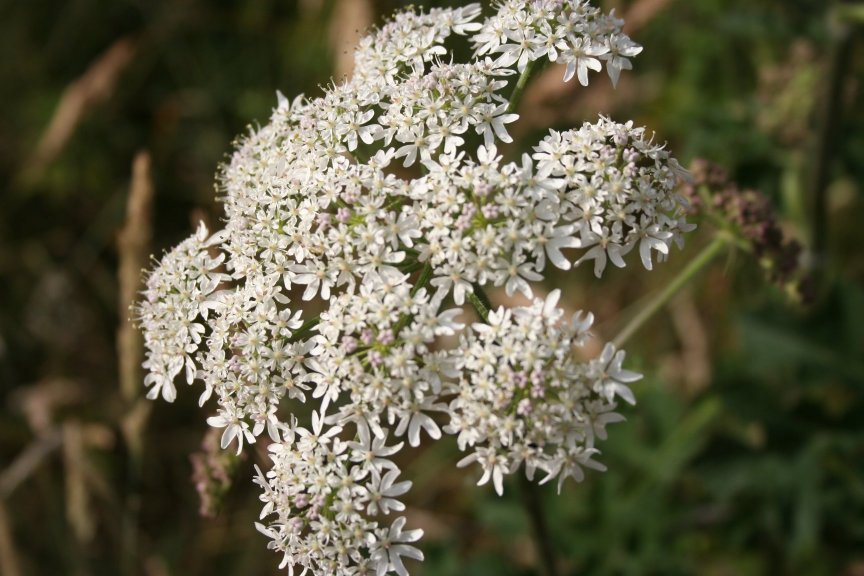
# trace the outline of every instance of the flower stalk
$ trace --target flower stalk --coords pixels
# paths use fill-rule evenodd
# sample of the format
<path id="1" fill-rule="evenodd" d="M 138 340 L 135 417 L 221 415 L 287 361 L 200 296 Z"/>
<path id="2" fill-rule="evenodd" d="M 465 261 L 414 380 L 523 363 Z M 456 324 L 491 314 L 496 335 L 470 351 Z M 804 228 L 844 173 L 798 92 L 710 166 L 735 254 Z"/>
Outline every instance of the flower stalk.
<path id="1" fill-rule="evenodd" d="M 489 323 L 489 313 L 492 307 L 490 299 L 481 286 L 476 284 L 472 286 L 472 291 L 468 293 L 468 299 L 474 309 L 483 322 L 487 324 Z"/>
<path id="2" fill-rule="evenodd" d="M 552 541 L 544 508 L 543 509 L 542 493 L 538 486 L 532 482 L 524 475 L 520 475 L 523 505 L 531 522 L 535 544 L 544 576 L 558 576 L 559 572 L 557 567 L 556 556 L 553 549 Z"/>
<path id="3" fill-rule="evenodd" d="M 728 234 L 720 232 L 713 239 L 700 253 L 689 262 L 687 266 L 683 269 L 624 326 L 612 341 L 616 347 L 621 347 L 647 322 L 663 307 L 685 286 L 690 282 L 727 247 L 732 243 L 732 239 Z"/>
<path id="4" fill-rule="evenodd" d="M 521 73 L 511 94 L 508 102 L 507 113 L 515 113 L 521 101 L 524 92 L 534 71 L 536 65 L 536 61 L 531 61 L 526 64 L 525 68 Z"/>

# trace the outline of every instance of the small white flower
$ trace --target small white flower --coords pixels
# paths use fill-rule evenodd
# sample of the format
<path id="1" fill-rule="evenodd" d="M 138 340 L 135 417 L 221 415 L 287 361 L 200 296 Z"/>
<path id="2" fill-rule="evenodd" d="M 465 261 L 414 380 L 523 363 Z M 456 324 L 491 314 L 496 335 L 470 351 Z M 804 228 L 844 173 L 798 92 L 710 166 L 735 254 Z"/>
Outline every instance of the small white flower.
<path id="1" fill-rule="evenodd" d="M 507 112 L 507 104 L 501 104 L 497 106 L 489 105 L 480 106 L 477 114 L 479 121 L 475 129 L 478 134 L 482 134 L 484 138 L 484 143 L 487 148 L 492 146 L 496 137 L 503 142 L 508 143 L 513 141 L 506 130 L 505 125 L 517 121 L 520 115 Z"/>
<path id="2" fill-rule="evenodd" d="M 624 35 L 616 35 L 607 40 L 608 51 L 602 55 L 602 59 L 607 60 L 607 71 L 614 86 L 617 85 L 621 70 L 632 70 L 632 63 L 628 59 L 637 55 L 642 52 L 643 48 Z"/>
<path id="3" fill-rule="evenodd" d="M 399 512 L 405 509 L 404 504 L 395 498 L 408 492 L 412 484 L 410 481 L 399 482 L 394 484 L 394 480 L 399 476 L 399 469 L 390 469 L 382 476 L 380 472 L 374 469 L 371 472 L 371 480 L 366 486 L 369 503 L 366 510 L 367 514 L 374 516 L 380 514 L 385 515 L 389 514 L 391 510 Z"/>
<path id="4" fill-rule="evenodd" d="M 631 371 L 623 370 L 622 365 L 625 354 L 623 350 L 617 350 L 613 344 L 607 342 L 601 355 L 594 363 L 594 369 L 599 372 L 596 387 L 606 398 L 611 403 L 616 395 L 632 405 L 636 403 L 632 392 L 626 384 L 642 379 L 642 375 Z"/>
<path id="5" fill-rule="evenodd" d="M 242 452 L 244 439 L 251 444 L 255 442 L 255 437 L 249 429 L 248 423 L 242 420 L 235 414 L 226 411 L 214 416 L 208 418 L 207 423 L 211 426 L 217 428 L 224 428 L 220 444 L 223 449 L 227 448 L 236 437 L 238 443 L 237 454 Z"/>
<path id="6" fill-rule="evenodd" d="M 371 561 L 377 565 L 376 576 L 382 576 L 390 571 L 394 571 L 400 576 L 407 576 L 408 572 L 404 565 L 402 556 L 422 561 L 424 557 L 423 553 L 409 543 L 415 542 L 422 537 L 423 531 L 419 529 L 404 531 L 402 529 L 406 522 L 406 517 L 398 517 L 388 529 L 382 529 L 376 532 L 371 544 Z"/>

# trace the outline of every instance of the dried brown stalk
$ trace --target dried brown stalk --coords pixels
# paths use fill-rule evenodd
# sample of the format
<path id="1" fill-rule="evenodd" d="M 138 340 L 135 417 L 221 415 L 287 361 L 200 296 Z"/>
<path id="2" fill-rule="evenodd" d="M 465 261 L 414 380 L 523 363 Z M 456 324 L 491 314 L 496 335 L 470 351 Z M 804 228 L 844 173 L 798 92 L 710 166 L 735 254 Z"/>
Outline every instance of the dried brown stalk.
<path id="1" fill-rule="evenodd" d="M 127 68 L 135 53 L 135 44 L 132 39 L 125 37 L 114 42 L 87 70 L 84 74 L 68 86 L 63 93 L 48 127 L 43 134 L 33 154 L 25 164 L 24 175 L 29 176 L 40 173 L 62 150 L 70 139 L 84 115 L 94 106 L 106 100 L 111 96 L 121 73 Z"/>
<path id="2" fill-rule="evenodd" d="M 59 430 L 53 429 L 40 435 L 24 449 L 12 463 L 0 473 L 0 502 L 10 496 L 19 485 L 29 478 L 34 471 L 44 460 L 47 456 L 61 445 L 62 435 Z"/>
<path id="3" fill-rule="evenodd" d="M 81 543 L 86 543 L 92 540 L 95 532 L 95 520 L 92 515 L 90 507 L 90 493 L 86 475 L 86 458 L 84 436 L 81 424 L 73 420 L 67 420 L 63 426 L 63 448 L 66 497 L 66 510 L 67 520 L 77 541 Z"/>
<path id="4" fill-rule="evenodd" d="M 329 30 L 329 42 L 334 55 L 333 76 L 336 80 L 350 76 L 354 67 L 354 50 L 364 33 L 373 23 L 375 15 L 372 4 L 369 0 L 337 0 Z"/>
<path id="5" fill-rule="evenodd" d="M 0 574 L 11 576 L 19 576 L 21 573 L 19 561 L 6 511 L 5 501 L 21 484 L 25 482 L 44 461 L 48 455 L 61 446 L 63 439 L 61 431 L 56 428 L 40 429 L 37 437 L 19 454 L 11 464 L 0 472 Z"/>
<path id="6" fill-rule="evenodd" d="M 632 34 L 641 29 L 668 6 L 671 0 L 639 0 L 632 5 L 627 11 L 626 15 L 623 17 L 625 21 L 624 30 L 627 34 Z"/>
<path id="7" fill-rule="evenodd" d="M 20 569 L 17 552 L 14 545 L 5 506 L 1 498 L 0 500 L 0 573 L 6 576 L 20 576 L 22 573 Z"/>
<path id="8" fill-rule="evenodd" d="M 130 308 L 136 301 L 142 284 L 142 271 L 148 263 L 152 233 L 152 205 L 153 191 L 150 154 L 142 151 L 137 154 L 133 162 L 132 177 L 126 214 L 126 223 L 118 235 L 119 275 L 119 312 L 120 324 L 117 337 L 117 348 L 119 363 L 119 375 L 121 392 L 125 402 L 131 402 L 138 396 L 142 383 L 143 340 L 140 333 L 129 320 Z"/>
<path id="9" fill-rule="evenodd" d="M 152 208 L 154 189 L 152 180 L 151 159 L 149 153 L 142 151 L 137 154 L 132 165 L 132 177 L 127 206 L 126 221 L 117 238 L 119 263 L 118 278 L 120 324 L 118 329 L 117 342 L 120 388 L 127 409 L 120 423 L 125 442 L 129 450 L 128 471 L 128 484 L 124 509 L 122 542 L 123 554 L 123 573 L 130 574 L 135 573 L 138 555 L 138 519 L 141 506 L 140 477 L 144 438 L 143 432 L 149 417 L 151 404 L 140 395 L 143 384 L 143 372 L 141 366 L 144 356 L 144 344 L 141 334 L 129 319 L 130 311 L 137 299 L 142 286 L 143 270 L 147 265 L 151 249 L 152 227 Z"/>

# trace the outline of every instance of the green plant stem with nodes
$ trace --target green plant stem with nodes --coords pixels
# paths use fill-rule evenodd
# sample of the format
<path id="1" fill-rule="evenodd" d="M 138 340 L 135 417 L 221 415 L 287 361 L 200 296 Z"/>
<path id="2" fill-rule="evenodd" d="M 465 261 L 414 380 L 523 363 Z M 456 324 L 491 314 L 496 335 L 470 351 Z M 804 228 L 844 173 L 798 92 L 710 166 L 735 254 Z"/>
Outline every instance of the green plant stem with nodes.
<path id="1" fill-rule="evenodd" d="M 735 239 L 729 234 L 725 232 L 719 232 L 710 243 L 670 282 L 666 285 L 664 289 L 649 301 L 647 305 L 638 312 L 624 327 L 613 340 L 614 345 L 619 348 L 649 320 L 653 315 L 670 301 L 674 296 L 717 256 L 726 248 L 734 243 Z"/>

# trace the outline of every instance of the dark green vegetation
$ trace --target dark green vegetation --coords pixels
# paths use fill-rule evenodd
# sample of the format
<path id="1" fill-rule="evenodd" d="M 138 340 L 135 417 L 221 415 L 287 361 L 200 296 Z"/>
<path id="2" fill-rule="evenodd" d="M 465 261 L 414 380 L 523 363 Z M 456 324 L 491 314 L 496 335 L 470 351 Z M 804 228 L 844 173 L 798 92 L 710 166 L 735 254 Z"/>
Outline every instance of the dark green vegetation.
<path id="1" fill-rule="evenodd" d="M 763 264 L 744 250 L 721 257 L 628 342 L 628 366 L 648 375 L 634 386 L 639 405 L 624 410 L 629 422 L 613 426 L 601 460 L 610 468 L 556 494 L 552 486 L 540 490 L 560 574 L 861 574 L 864 570 L 864 324 L 864 141 L 864 22 L 854 4 L 814 0 L 633 0 L 617 3 L 645 50 L 614 92 L 605 77 L 595 75 L 588 90 L 571 83 L 563 90 L 525 95 L 519 132 L 527 144 L 548 127 L 567 128 L 604 113 L 653 128 L 687 166 L 697 156 L 718 162 L 740 186 L 764 192 L 784 229 L 804 244 L 805 284 L 779 286 L 767 280 Z M 200 518 L 189 456 L 199 448 L 206 426 L 195 392 L 181 388 L 177 405 L 140 403 L 121 393 L 115 337 L 119 322 L 117 232 L 123 226 L 134 155 L 148 150 L 155 196 L 152 251 L 157 254 L 191 233 L 194 218 L 219 219 L 212 175 L 246 125 L 265 121 L 280 89 L 289 98 L 327 83 L 353 29 L 366 27 L 360 0 L 260 0 L 256 2 L 44 0 L 0 2 L 0 368 L 0 574 L 275 574 L 278 561 L 251 525 L 258 515 L 257 493 L 251 483 L 253 457 L 241 462 L 216 519 Z M 489 487 L 473 488 L 474 473 L 455 469 L 456 446 L 443 443 L 415 453 L 402 469 L 416 483 L 408 501 L 413 525 L 425 528 L 426 561 L 414 574 L 516 575 L 537 573 L 536 547 L 519 482 L 510 479 L 500 500 Z M 570 306 L 595 311 L 598 335 L 608 339 L 711 238 L 716 227 L 706 222 L 688 240 L 688 248 L 651 274 L 634 267 L 611 271 L 599 283 L 588 268 L 557 277 Z M 372 3 L 379 17 L 404 4 L 393 0 Z"/>

